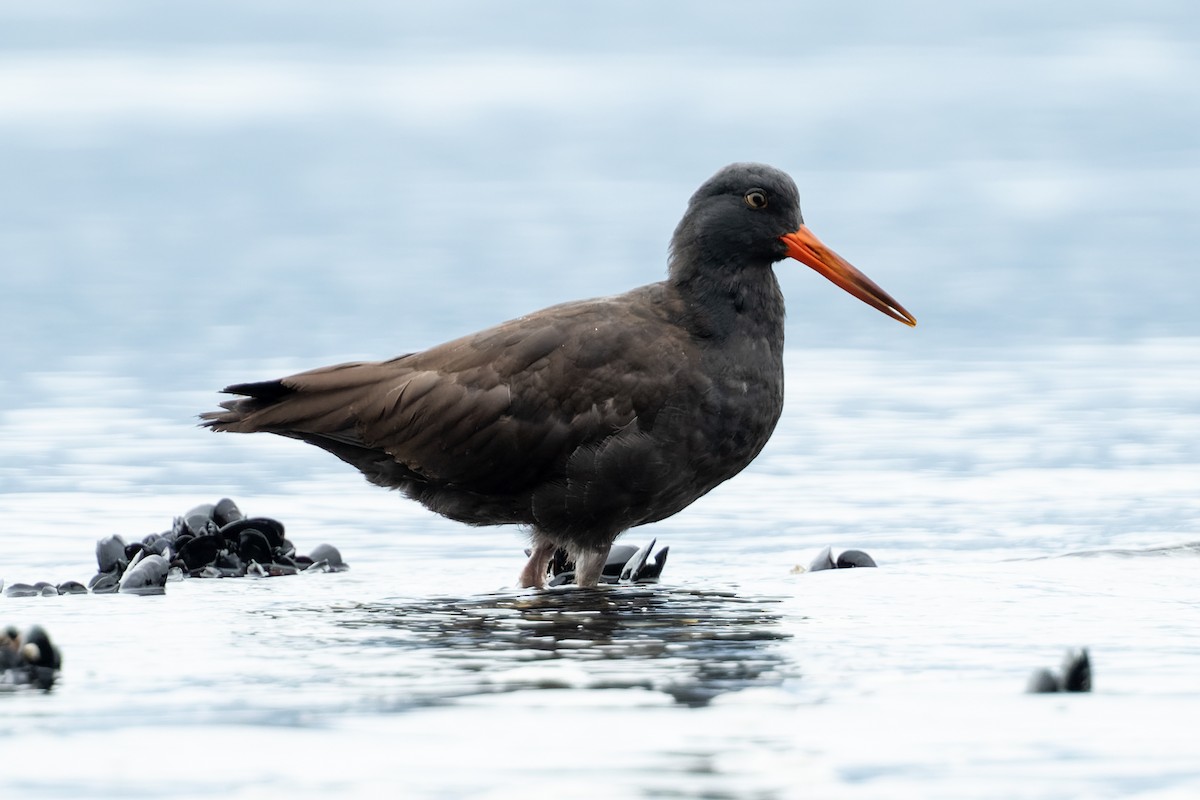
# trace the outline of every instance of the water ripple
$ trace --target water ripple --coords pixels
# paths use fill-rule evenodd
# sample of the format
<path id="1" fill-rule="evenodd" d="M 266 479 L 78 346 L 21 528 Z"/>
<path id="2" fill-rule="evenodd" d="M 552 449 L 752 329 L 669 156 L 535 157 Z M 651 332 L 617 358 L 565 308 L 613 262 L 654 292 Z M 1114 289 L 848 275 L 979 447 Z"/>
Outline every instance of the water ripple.
<path id="1" fill-rule="evenodd" d="M 776 686 L 795 671 L 774 646 L 789 637 L 773 609 L 777 598 L 739 596 L 722 592 L 670 588 L 620 587 L 592 591 L 575 589 L 534 593 L 503 593 L 470 597 L 377 602 L 313 610 L 332 618 L 331 646 L 355 646 L 371 662 L 387 664 L 393 680 L 411 687 L 420 676 L 437 678 L 420 692 L 418 702 L 438 702 L 452 697 L 523 689 L 642 688 L 665 693 L 682 705 L 701 707 L 720 694 L 753 686 Z"/>

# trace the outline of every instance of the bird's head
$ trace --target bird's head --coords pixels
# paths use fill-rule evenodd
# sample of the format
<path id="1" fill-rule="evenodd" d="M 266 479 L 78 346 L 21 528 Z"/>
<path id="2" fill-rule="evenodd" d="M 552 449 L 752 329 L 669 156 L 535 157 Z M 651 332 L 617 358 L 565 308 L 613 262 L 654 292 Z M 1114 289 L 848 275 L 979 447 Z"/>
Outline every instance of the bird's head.
<path id="1" fill-rule="evenodd" d="M 733 272 L 745 269 L 765 268 L 785 258 L 792 258 L 810 267 L 844 290 L 887 315 L 913 327 L 916 319 L 878 285 L 826 246 L 803 224 L 796 185 L 786 173 L 764 164 L 736 163 L 721 169 L 694 193 L 672 239 L 671 273 L 676 279 L 698 269 L 716 269 Z"/>

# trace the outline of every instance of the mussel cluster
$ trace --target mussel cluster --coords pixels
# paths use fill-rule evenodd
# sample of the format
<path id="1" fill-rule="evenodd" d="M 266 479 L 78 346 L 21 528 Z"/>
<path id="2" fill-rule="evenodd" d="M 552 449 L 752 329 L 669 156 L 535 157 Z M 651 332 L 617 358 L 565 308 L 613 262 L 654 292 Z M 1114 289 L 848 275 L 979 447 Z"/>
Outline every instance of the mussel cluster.
<path id="1" fill-rule="evenodd" d="M 33 625 L 23 634 L 15 627 L 9 626 L 0 631 L 0 692 L 25 687 L 49 690 L 53 685 L 61 668 L 61 655 L 41 626 Z"/>
<path id="2" fill-rule="evenodd" d="M 309 570 L 340 571 L 347 569 L 336 547 L 321 544 L 308 555 L 297 554 L 295 546 L 285 537 L 284 523 L 268 517 L 246 517 L 232 499 L 224 498 L 214 504 L 202 504 L 175 519 L 171 529 L 159 534 L 151 534 L 137 542 L 127 543 L 117 534 L 97 542 L 96 552 L 99 571 L 88 584 L 93 593 L 146 590 L 164 586 L 168 579 L 187 576 L 199 578 L 258 577 L 287 575 Z"/>
<path id="3" fill-rule="evenodd" d="M 11 584 L 4 592 L 9 597 L 82 593 L 112 593 L 116 592 L 159 593 L 168 581 L 186 577 L 219 578 L 251 576 L 262 577 L 294 574 L 304 571 L 340 572 L 348 568 L 337 549 L 329 544 L 320 544 L 306 555 L 297 553 L 295 546 L 286 538 L 283 522 L 268 517 L 246 517 L 232 499 L 224 498 L 214 504 L 202 504 L 175 519 L 170 530 L 148 535 L 139 541 L 128 542 L 119 534 L 103 538 L 96 543 L 98 571 L 85 586 L 73 580 L 56 585 L 47 582 Z"/>

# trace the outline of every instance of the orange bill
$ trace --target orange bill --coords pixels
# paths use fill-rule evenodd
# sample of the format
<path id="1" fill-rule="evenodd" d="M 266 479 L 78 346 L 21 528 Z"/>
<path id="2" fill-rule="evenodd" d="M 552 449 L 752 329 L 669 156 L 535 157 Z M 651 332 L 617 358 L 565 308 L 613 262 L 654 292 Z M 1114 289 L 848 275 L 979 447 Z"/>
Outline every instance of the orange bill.
<path id="1" fill-rule="evenodd" d="M 823 244 L 804 224 L 797 230 L 781 237 L 787 246 L 787 255 L 810 267 L 850 294 L 887 315 L 910 326 L 916 326 L 916 319 L 885 291 L 864 274 Z"/>

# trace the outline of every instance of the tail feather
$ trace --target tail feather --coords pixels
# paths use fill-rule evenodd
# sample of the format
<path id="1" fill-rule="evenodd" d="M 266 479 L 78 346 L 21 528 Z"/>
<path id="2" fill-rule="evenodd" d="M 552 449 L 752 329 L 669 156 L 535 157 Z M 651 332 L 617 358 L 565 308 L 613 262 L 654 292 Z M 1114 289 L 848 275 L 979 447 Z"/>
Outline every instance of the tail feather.
<path id="1" fill-rule="evenodd" d="M 222 410 L 200 414 L 201 425 L 217 431 L 246 433 L 263 431 L 302 438 L 306 435 L 344 435 L 354 429 L 353 411 L 355 398 L 361 396 L 363 387 L 380 381 L 379 364 L 367 363 L 351 363 L 311 371 L 276 380 L 235 384 L 224 388 L 222 392 L 239 396 L 221 403 Z"/>
<path id="2" fill-rule="evenodd" d="M 365 398 L 371 398 L 373 393 L 363 388 L 389 384 L 388 378 L 400 380 L 410 370 L 390 362 L 345 364 L 302 373 L 278 380 L 237 384 L 225 388 L 223 392 L 239 396 L 219 404 L 224 410 L 200 414 L 201 425 L 216 431 L 241 433 L 268 432 L 301 440 L 322 448 L 360 470 L 369 480 L 382 486 L 395 487 L 422 480 L 421 476 L 396 459 L 385 450 L 364 442 L 356 414 Z"/>

